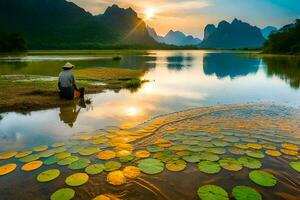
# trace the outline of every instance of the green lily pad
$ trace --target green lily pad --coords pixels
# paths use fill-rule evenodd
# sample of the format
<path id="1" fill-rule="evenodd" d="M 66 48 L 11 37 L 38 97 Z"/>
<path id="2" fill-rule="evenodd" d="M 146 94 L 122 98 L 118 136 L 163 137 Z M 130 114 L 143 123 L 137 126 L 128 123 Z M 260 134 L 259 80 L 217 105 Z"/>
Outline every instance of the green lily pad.
<path id="1" fill-rule="evenodd" d="M 189 147 L 188 145 L 187 150 L 194 152 L 201 152 L 205 150 L 206 148 L 200 146 L 192 145 L 190 146 Z"/>
<path id="2" fill-rule="evenodd" d="M 177 155 L 181 157 L 185 156 L 192 155 L 192 152 L 190 151 L 178 151 L 180 152 L 176 152 L 176 156 Z"/>
<path id="3" fill-rule="evenodd" d="M 240 148 L 234 147 L 232 147 L 228 149 L 229 152 L 236 155 L 244 155 L 245 154 L 245 150 Z"/>
<path id="4" fill-rule="evenodd" d="M 223 148 L 209 148 L 207 151 L 207 152 L 217 154 L 223 154 L 227 151 Z"/>
<path id="5" fill-rule="evenodd" d="M 201 187 L 200 187 L 197 192 L 200 199 L 203 200 L 229 200 L 229 198 L 227 192 L 222 188 L 218 186 L 214 185 L 206 185 Z"/>
<path id="6" fill-rule="evenodd" d="M 238 160 L 243 166 L 248 168 L 251 169 L 257 169 L 261 168 L 262 165 L 260 161 L 254 158 L 248 157 L 242 157 L 238 159 Z"/>
<path id="7" fill-rule="evenodd" d="M 218 173 L 221 169 L 221 168 L 218 163 L 210 161 L 202 161 L 198 163 L 198 167 L 200 171 L 208 174 L 214 174 Z"/>
<path id="8" fill-rule="evenodd" d="M 94 175 L 101 173 L 104 169 L 105 168 L 103 164 L 92 164 L 85 168 L 85 171 L 87 174 Z"/>
<path id="9" fill-rule="evenodd" d="M 40 152 L 45 150 L 49 148 L 48 147 L 47 145 L 40 145 L 42 146 L 38 146 L 34 148 L 33 147 L 33 151 Z"/>
<path id="10" fill-rule="evenodd" d="M 80 159 L 68 165 L 68 168 L 73 170 L 77 170 L 85 168 L 91 163 L 90 160 L 84 158 L 80 158 Z"/>
<path id="11" fill-rule="evenodd" d="M 51 195 L 50 200 L 72 200 L 70 199 L 74 198 L 75 194 L 75 191 L 73 189 L 69 188 L 62 188 L 58 190 Z"/>
<path id="12" fill-rule="evenodd" d="M 48 182 L 55 179 L 60 175 L 60 171 L 56 169 L 51 169 L 40 173 L 37 177 L 37 181 L 42 182 Z"/>
<path id="13" fill-rule="evenodd" d="M 55 154 L 56 153 L 52 150 L 47 150 L 45 151 L 44 151 L 40 153 L 39 154 L 40 157 L 42 158 L 46 158 L 51 156 Z"/>
<path id="14" fill-rule="evenodd" d="M 74 145 L 76 146 L 72 146 L 72 147 L 68 149 L 68 152 L 73 153 L 77 153 L 83 149 L 84 149 L 84 147 L 80 145 Z"/>
<path id="15" fill-rule="evenodd" d="M 159 151 L 164 151 L 164 148 L 157 145 L 151 145 L 149 146 L 145 149 L 148 149 L 146 150 L 152 153 L 161 152 Z"/>
<path id="16" fill-rule="evenodd" d="M 141 160 L 140 160 L 138 164 L 138 168 L 143 172 L 147 174 L 157 174 L 163 171 L 164 169 L 164 163 L 157 159 L 149 158 Z"/>
<path id="17" fill-rule="evenodd" d="M 112 171 L 119 169 L 121 167 L 121 163 L 116 161 L 109 161 L 105 163 L 104 166 L 104 170 L 109 172 Z"/>
<path id="18" fill-rule="evenodd" d="M 169 154 L 171 155 L 167 155 L 160 158 L 161 161 L 165 163 L 168 162 L 172 161 L 176 161 L 180 159 L 180 156 L 179 156 L 175 154 Z"/>
<path id="19" fill-rule="evenodd" d="M 51 145 L 54 149 L 55 148 L 60 147 L 65 145 L 65 144 L 61 142 L 62 143 L 55 143 Z"/>
<path id="20" fill-rule="evenodd" d="M 227 142 L 231 142 L 234 143 L 239 142 L 240 139 L 238 137 L 232 136 L 226 136 L 222 139 Z"/>
<path id="21" fill-rule="evenodd" d="M 265 155 L 261 152 L 259 151 L 251 150 L 247 150 L 246 153 L 248 156 L 256 158 L 264 158 Z"/>
<path id="22" fill-rule="evenodd" d="M 89 180 L 89 176 L 85 173 L 77 173 L 73 174 L 66 178 L 65 183 L 70 186 L 80 186 L 84 184 Z"/>
<path id="23" fill-rule="evenodd" d="M 171 147 L 168 149 L 175 151 L 182 151 L 187 149 L 187 146 L 185 145 L 175 145 Z"/>
<path id="24" fill-rule="evenodd" d="M 59 152 L 61 153 L 57 153 L 55 156 L 55 158 L 58 158 L 56 159 L 61 160 L 71 156 L 72 155 L 68 152 Z"/>
<path id="25" fill-rule="evenodd" d="M 207 147 L 205 148 L 213 147 L 213 144 L 210 142 L 205 141 L 201 141 L 200 143 L 199 141 L 197 145 L 201 147 Z"/>
<path id="26" fill-rule="evenodd" d="M 234 186 L 232 193 L 233 197 L 237 200 L 262 200 L 262 198 L 261 194 L 254 189 L 250 187 L 244 186 L 236 186 L 235 188 Z"/>
<path id="27" fill-rule="evenodd" d="M 211 141 L 214 146 L 219 147 L 225 147 L 229 145 L 229 143 L 225 141 L 219 140 L 214 140 L 212 141 Z"/>
<path id="28" fill-rule="evenodd" d="M 291 162 L 289 163 L 290 167 L 291 167 L 298 172 L 300 172 L 300 161 L 294 161 L 296 162 Z"/>
<path id="29" fill-rule="evenodd" d="M 58 160 L 59 159 L 55 158 L 55 156 L 52 156 L 50 157 L 44 161 L 43 162 L 44 165 L 50 165 L 54 164 L 58 162 Z"/>
<path id="30" fill-rule="evenodd" d="M 200 159 L 199 155 L 191 155 L 187 156 L 184 156 L 181 158 L 187 162 L 192 163 L 196 163 L 200 161 Z"/>
<path id="31" fill-rule="evenodd" d="M 100 151 L 100 148 L 96 147 L 87 147 L 82 149 L 77 153 L 81 154 L 79 155 L 88 156 L 96 153 Z"/>
<path id="32" fill-rule="evenodd" d="M 166 167 L 169 171 L 173 171 L 175 172 L 184 170 L 186 167 L 186 162 L 182 160 L 177 160 L 175 161 L 170 161 L 166 163 Z"/>
<path id="33" fill-rule="evenodd" d="M 127 157 L 122 157 L 120 158 L 120 162 L 124 163 L 129 162 L 135 159 L 135 155 L 131 155 L 133 154 L 126 156 Z"/>
<path id="34" fill-rule="evenodd" d="M 225 169 L 231 171 L 237 171 L 241 170 L 243 166 L 241 165 L 239 161 L 233 158 L 229 158 L 231 157 L 227 158 L 224 158 L 219 161 L 220 166 Z"/>
<path id="35" fill-rule="evenodd" d="M 24 157 L 18 160 L 21 162 L 26 163 L 34 161 L 39 159 L 41 157 L 37 154 L 32 154 L 34 155 L 31 155 Z"/>
<path id="36" fill-rule="evenodd" d="M 204 152 L 199 155 L 200 160 L 213 161 L 217 161 L 221 158 L 217 155 L 212 153 L 206 152 Z"/>
<path id="37" fill-rule="evenodd" d="M 56 153 L 66 152 L 64 151 L 68 150 L 66 148 L 62 146 L 63 147 L 61 147 L 50 149 Z"/>
<path id="38" fill-rule="evenodd" d="M 277 179 L 271 174 L 270 173 L 258 170 L 254 170 L 249 173 L 249 178 L 254 182 L 259 185 L 267 187 L 271 187 L 276 185 L 277 181 Z"/>
<path id="39" fill-rule="evenodd" d="M 198 143 L 198 141 L 196 140 L 192 140 L 188 139 L 190 140 L 184 140 L 183 139 L 182 144 L 189 145 L 197 145 Z"/>
<path id="40" fill-rule="evenodd" d="M 80 157 L 75 156 L 71 156 L 69 157 L 68 157 L 62 160 L 61 160 L 56 164 L 60 165 L 65 166 L 63 165 L 68 165 L 80 159 L 78 158 Z"/>

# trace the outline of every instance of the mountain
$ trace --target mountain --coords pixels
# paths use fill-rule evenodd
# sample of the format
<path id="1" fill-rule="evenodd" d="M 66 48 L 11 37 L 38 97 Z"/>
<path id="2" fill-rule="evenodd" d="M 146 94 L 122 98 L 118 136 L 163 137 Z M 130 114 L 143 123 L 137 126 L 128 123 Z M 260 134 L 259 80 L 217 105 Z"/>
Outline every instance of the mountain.
<path id="1" fill-rule="evenodd" d="M 216 28 L 210 24 L 206 26 L 204 36 L 205 36 L 203 42 L 199 46 L 200 48 L 205 49 L 230 49 L 253 48 L 259 48 L 263 46 L 265 39 L 262 34 L 259 28 L 251 25 L 247 23 L 241 21 L 237 19 L 234 19 L 231 24 L 226 21 L 221 21 Z"/>
<path id="2" fill-rule="evenodd" d="M 114 31 L 112 32 L 117 32 L 120 34 L 122 43 L 141 43 L 145 44 L 149 43 L 151 44 L 155 43 L 153 37 L 149 36 L 148 31 L 146 25 L 144 21 L 138 17 L 137 13 L 131 8 L 123 9 L 125 8 L 121 8 L 117 5 L 115 4 L 110 7 L 108 7 L 104 13 L 105 14 L 100 14 L 96 16 L 95 16 L 99 22 L 109 27 Z"/>
<path id="3" fill-rule="evenodd" d="M 265 39 L 268 39 L 270 34 L 276 32 L 277 30 L 277 28 L 272 26 L 268 26 L 266 27 L 262 29 L 261 28 L 261 32 Z"/>
<path id="4" fill-rule="evenodd" d="M 287 25 L 278 30 L 275 34 L 271 34 L 269 38 L 265 44 L 263 49 L 264 53 L 281 54 L 300 54 L 300 19 L 297 19 L 295 23 Z"/>
<path id="5" fill-rule="evenodd" d="M 102 46 L 133 43 L 144 44 L 157 44 L 148 34 L 145 23 L 137 17 L 136 13 L 132 9 L 122 9 L 115 5 L 106 10 L 102 17 L 94 16 L 70 1 L 63 0 L 0 0 L 0 23 L 1 31 L 20 34 L 24 38 L 30 49 L 62 49 L 98 48 Z M 124 17 L 124 10 L 126 10 L 128 17 Z M 117 26 L 120 26 L 120 30 L 118 30 Z M 138 28 L 133 30 L 133 26 Z M 123 18 L 117 18 L 121 16 Z"/>
<path id="6" fill-rule="evenodd" d="M 164 36 L 159 36 L 153 28 L 149 27 L 147 27 L 149 35 L 157 41 L 157 42 L 171 45 L 182 46 L 193 45 L 197 45 L 201 43 L 201 40 L 190 35 L 186 35 L 183 33 L 179 31 L 175 31 L 171 30 Z"/>

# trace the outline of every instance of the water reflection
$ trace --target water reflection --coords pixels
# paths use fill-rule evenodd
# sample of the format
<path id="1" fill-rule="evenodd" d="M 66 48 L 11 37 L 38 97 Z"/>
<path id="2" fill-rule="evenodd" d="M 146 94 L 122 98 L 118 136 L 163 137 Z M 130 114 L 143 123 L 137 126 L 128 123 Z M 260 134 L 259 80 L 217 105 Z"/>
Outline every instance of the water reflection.
<path id="1" fill-rule="evenodd" d="M 246 76 L 249 74 L 253 74 L 257 73 L 258 69 L 259 69 L 260 59 L 239 57 L 234 54 L 230 53 L 211 53 L 209 54 L 205 54 L 203 58 L 203 69 L 205 74 L 208 75 L 215 75 L 220 79 L 227 77 L 234 79 L 241 76 Z"/>
<path id="2" fill-rule="evenodd" d="M 87 105 L 84 99 L 76 99 L 78 100 L 74 100 L 74 102 L 70 105 L 66 106 L 61 104 L 59 114 L 60 120 L 66 124 L 68 124 L 68 126 L 72 128 L 77 119 L 78 116 L 82 108 L 87 108 Z"/>
<path id="3" fill-rule="evenodd" d="M 178 71 L 182 70 L 183 67 L 190 67 L 192 66 L 192 62 L 194 59 L 194 57 L 190 55 L 178 54 L 179 55 L 171 56 L 167 57 L 167 65 L 168 69 L 174 69 Z"/>
<path id="4" fill-rule="evenodd" d="M 289 57 L 270 57 L 262 59 L 264 60 L 262 61 L 267 65 L 266 72 L 268 76 L 276 76 L 283 80 L 287 82 L 291 87 L 296 89 L 300 87 L 300 60 L 299 58 Z"/>

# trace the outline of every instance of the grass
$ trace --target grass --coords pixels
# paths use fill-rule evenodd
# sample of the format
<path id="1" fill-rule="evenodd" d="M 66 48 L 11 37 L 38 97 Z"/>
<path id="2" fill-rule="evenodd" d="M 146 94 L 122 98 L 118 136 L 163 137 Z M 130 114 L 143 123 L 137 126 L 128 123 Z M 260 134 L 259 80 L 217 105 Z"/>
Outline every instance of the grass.
<path id="1" fill-rule="evenodd" d="M 63 100 L 58 97 L 57 80 L 30 80 L 30 77 L 24 76 L 0 76 L 0 112 L 15 111 L 25 111 L 38 110 L 48 108 L 52 108 L 71 104 L 72 101 Z M 143 82 L 140 78 L 146 72 L 143 70 L 138 70 L 114 68 L 89 68 L 87 69 L 74 70 L 74 71 L 79 87 L 85 87 L 88 94 L 93 93 L 100 93 L 107 89 L 116 91 L 117 92 L 122 89 L 128 89 L 131 91 L 137 90 Z"/>

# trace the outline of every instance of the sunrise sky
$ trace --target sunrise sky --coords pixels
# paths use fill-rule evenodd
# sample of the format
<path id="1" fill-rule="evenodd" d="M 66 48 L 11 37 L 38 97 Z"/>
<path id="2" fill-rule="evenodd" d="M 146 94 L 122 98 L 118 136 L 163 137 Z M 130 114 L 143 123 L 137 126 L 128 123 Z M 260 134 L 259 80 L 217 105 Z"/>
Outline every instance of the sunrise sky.
<path id="1" fill-rule="evenodd" d="M 300 0 L 116 0 L 70 0 L 93 14 L 103 13 L 107 7 L 117 3 L 121 7 L 126 8 L 130 6 L 138 13 L 139 17 L 144 18 L 146 22 L 149 26 L 154 27 L 157 32 L 162 35 L 166 34 L 170 29 L 177 30 L 202 38 L 203 38 L 203 31 L 207 23 L 212 23 L 216 24 L 223 19 L 230 21 L 236 17 L 237 18 L 250 23 L 259 27 L 264 27 L 270 25 L 280 27 L 293 21 L 297 18 L 300 18 Z"/>

